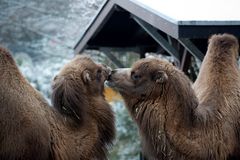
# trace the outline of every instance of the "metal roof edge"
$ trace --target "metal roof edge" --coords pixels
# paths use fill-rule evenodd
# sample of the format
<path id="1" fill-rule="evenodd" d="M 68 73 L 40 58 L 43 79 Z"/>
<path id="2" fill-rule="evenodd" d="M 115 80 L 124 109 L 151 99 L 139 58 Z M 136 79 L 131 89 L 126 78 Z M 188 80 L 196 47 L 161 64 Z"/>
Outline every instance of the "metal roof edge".
<path id="1" fill-rule="evenodd" d="M 166 16 L 161 14 L 161 13 L 144 6 L 144 5 L 134 0 L 116 0 L 116 5 L 117 5 L 126 10 L 135 16 L 136 16 L 141 19 L 158 29 L 169 34 L 171 36 L 175 38 L 178 38 L 178 21 L 177 21 Z M 143 18 L 146 17 L 146 14 L 148 18 Z"/>
<path id="2" fill-rule="evenodd" d="M 178 31 L 178 26 L 177 22 L 173 22 L 173 20 L 170 21 L 165 18 L 167 17 L 160 17 L 159 14 L 152 10 L 143 6 L 143 5 L 131 0 L 109 0 L 105 2 L 105 3 L 90 24 L 87 29 L 84 33 L 81 38 L 77 43 L 74 48 L 76 54 L 81 52 L 84 48 L 91 37 L 98 32 L 108 19 L 113 12 L 116 5 L 122 8 L 135 16 L 136 16 L 141 19 L 155 27 L 167 33 L 171 36 L 175 38 L 179 38 Z M 147 18 L 143 19 L 148 15 Z"/>
<path id="3" fill-rule="evenodd" d="M 90 38 L 99 31 L 101 27 L 99 26 L 103 26 L 106 21 L 108 18 L 106 20 L 106 17 L 110 17 L 110 16 L 114 9 L 115 4 L 114 1 L 116 0 L 109 0 L 105 2 L 102 7 L 99 11 L 98 13 L 93 19 L 80 39 L 76 44 L 74 48 L 75 55 L 81 52 L 85 47 L 85 46 Z"/>

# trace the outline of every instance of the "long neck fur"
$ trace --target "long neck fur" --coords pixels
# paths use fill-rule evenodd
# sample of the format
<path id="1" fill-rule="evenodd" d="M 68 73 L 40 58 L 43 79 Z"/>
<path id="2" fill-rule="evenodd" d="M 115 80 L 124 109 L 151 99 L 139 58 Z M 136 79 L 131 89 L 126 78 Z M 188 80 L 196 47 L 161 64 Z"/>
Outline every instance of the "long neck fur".
<path id="1" fill-rule="evenodd" d="M 169 82 L 162 85 L 160 90 L 162 90 L 158 98 L 154 99 L 150 98 L 142 99 L 135 99 L 135 101 L 130 101 L 126 100 L 126 104 L 133 118 L 137 123 L 139 127 L 140 133 L 142 136 L 145 149 L 146 147 L 149 155 L 156 155 L 156 157 L 164 159 L 178 158 L 181 157 L 179 148 L 181 148 L 186 152 L 188 152 L 185 146 L 189 147 L 190 146 L 196 148 L 194 142 L 188 136 L 186 130 L 190 130 L 194 127 L 193 120 L 196 118 L 194 112 L 198 105 L 198 101 L 192 88 L 190 80 L 180 71 L 176 71 L 171 73 L 174 77 L 168 74 L 169 78 Z M 177 140 L 179 139 L 184 139 L 184 142 Z M 149 150 L 147 148 L 153 148 L 153 150 Z M 178 79 L 174 78 L 178 77 Z M 175 75 L 178 74 L 179 76 Z"/>
<path id="2" fill-rule="evenodd" d="M 108 103 L 101 97 L 95 97 L 93 98 L 89 97 L 85 97 L 86 101 L 85 106 L 78 106 L 81 107 L 86 107 L 85 113 L 84 122 L 79 124 L 74 120 L 70 117 L 64 115 L 55 110 L 55 114 L 57 114 L 57 119 L 55 120 L 62 129 L 62 124 L 66 125 L 65 126 L 60 133 L 63 134 L 64 140 L 68 142 L 72 146 L 87 146 L 88 149 L 82 147 L 78 149 L 79 153 L 82 159 L 90 160 L 91 159 L 98 159 L 103 160 L 107 159 L 108 152 L 109 146 L 110 148 L 115 137 L 114 115 Z M 62 139 L 57 139 L 53 147 L 53 148 L 57 154 L 60 151 L 56 148 L 61 144 Z M 53 135 L 56 135 L 55 130 L 53 130 Z M 74 139 L 69 139 L 69 137 L 74 137 Z M 69 160 L 69 157 L 64 158 Z M 68 152 L 66 147 L 66 151 L 63 152 Z M 57 124 L 52 124 L 55 126 Z"/>
<path id="3" fill-rule="evenodd" d="M 115 137 L 115 123 L 114 114 L 110 107 L 110 106 L 105 99 L 104 96 L 100 95 L 102 96 L 95 97 L 88 100 L 90 106 L 92 106 L 89 114 L 95 119 L 98 125 L 99 135 L 99 148 L 102 144 L 105 147 L 103 151 L 106 153 L 107 151 L 106 149 L 113 144 L 112 143 L 112 142 Z"/>

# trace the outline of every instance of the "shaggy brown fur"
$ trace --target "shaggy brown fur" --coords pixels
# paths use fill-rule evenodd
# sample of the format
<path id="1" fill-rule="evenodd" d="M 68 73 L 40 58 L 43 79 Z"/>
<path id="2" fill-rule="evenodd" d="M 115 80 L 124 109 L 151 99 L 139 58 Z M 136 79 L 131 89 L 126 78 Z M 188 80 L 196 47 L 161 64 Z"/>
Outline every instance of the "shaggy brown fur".
<path id="1" fill-rule="evenodd" d="M 240 101 L 240 76 L 237 68 L 236 57 L 238 50 L 238 44 L 236 38 L 227 35 L 215 36 L 211 38 L 207 54 L 204 60 L 199 79 L 195 84 L 195 88 L 198 93 L 196 96 L 189 79 L 179 70 L 169 63 L 159 59 L 143 59 L 136 62 L 131 69 L 120 69 L 113 71 L 108 83 L 111 86 L 119 90 L 125 101 L 127 107 L 131 115 L 136 122 L 139 128 L 143 143 L 143 150 L 145 155 L 151 160 L 183 159 L 187 160 L 191 159 L 196 160 L 222 160 L 226 159 L 236 151 L 236 145 L 239 143 L 236 129 L 238 125 L 236 121 L 239 117 L 240 110 L 238 105 Z"/>
<path id="2" fill-rule="evenodd" d="M 53 130 L 52 135 L 54 144 L 52 145 L 55 159 L 74 160 L 80 159 L 84 160 L 97 159 L 106 159 L 107 145 L 111 144 L 115 136 L 114 115 L 109 105 L 105 100 L 103 93 L 104 83 L 110 72 L 109 68 L 105 66 L 96 64 L 88 57 L 81 56 L 77 56 L 74 60 L 65 66 L 54 80 L 52 101 L 55 108 L 64 115 L 64 117 L 55 113 L 50 117 L 54 118 L 49 122 L 55 122 L 51 124 Z"/>
<path id="3" fill-rule="evenodd" d="M 198 98 L 201 105 L 198 109 L 198 111 L 202 116 L 200 120 L 204 122 L 207 126 L 211 127 L 212 123 L 218 123 L 217 127 L 223 127 L 224 131 L 227 132 L 230 139 L 229 142 L 237 143 L 237 146 L 233 149 L 235 149 L 235 153 L 233 155 L 236 159 L 240 159 L 240 139 L 239 131 L 236 129 L 240 127 L 240 77 L 239 70 L 237 64 L 238 55 L 239 47 L 238 40 L 232 35 L 226 34 L 221 35 L 213 35 L 209 40 L 209 44 L 207 53 L 202 63 L 199 75 L 193 86 Z M 232 152 L 231 148 L 227 146 L 226 154 L 221 156 L 226 156 Z"/>
<path id="4" fill-rule="evenodd" d="M 50 127 L 46 118 L 45 117 L 45 113 L 41 107 L 41 101 L 38 100 L 39 93 L 33 89 L 19 71 L 12 57 L 8 51 L 0 47 L 0 160 L 30 160 L 32 159 L 41 160 L 50 158 L 50 139 L 51 141 L 50 132 Z"/>
<path id="5" fill-rule="evenodd" d="M 64 67 L 55 79 L 53 83 L 53 100 L 54 108 L 50 107 L 44 99 L 25 79 L 19 71 L 11 55 L 4 49 L 0 47 L 0 126 L 1 130 L 0 135 L 0 159 L 7 160 L 28 160 L 35 159 L 44 160 L 48 159 L 65 160 L 79 160 L 106 159 L 107 148 L 112 142 L 115 135 L 114 116 L 112 111 L 103 96 L 103 83 L 109 74 L 110 70 L 104 66 L 96 64 L 88 57 L 78 56 Z"/>

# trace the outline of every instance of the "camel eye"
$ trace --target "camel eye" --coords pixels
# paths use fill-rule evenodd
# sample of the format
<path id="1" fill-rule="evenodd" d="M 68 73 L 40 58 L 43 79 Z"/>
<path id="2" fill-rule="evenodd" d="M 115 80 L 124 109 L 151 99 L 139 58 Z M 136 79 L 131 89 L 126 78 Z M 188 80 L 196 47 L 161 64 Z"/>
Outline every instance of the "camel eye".
<path id="1" fill-rule="evenodd" d="M 140 78 L 141 80 L 141 75 L 137 74 L 134 72 L 132 72 L 131 75 L 131 79 L 135 81 L 139 80 Z"/>

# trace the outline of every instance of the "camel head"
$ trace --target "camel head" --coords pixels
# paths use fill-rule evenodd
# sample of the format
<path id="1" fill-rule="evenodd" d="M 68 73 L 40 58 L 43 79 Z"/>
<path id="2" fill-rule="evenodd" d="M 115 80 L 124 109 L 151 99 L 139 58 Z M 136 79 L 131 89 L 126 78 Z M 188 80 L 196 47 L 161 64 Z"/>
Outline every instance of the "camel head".
<path id="1" fill-rule="evenodd" d="M 90 57 L 82 55 L 77 55 L 74 59 L 65 65 L 60 72 L 54 79 L 52 85 L 53 92 L 52 97 L 52 102 L 54 107 L 58 109 L 62 113 L 73 117 L 78 121 L 82 121 L 86 112 L 87 107 L 91 102 L 91 97 L 103 97 L 104 86 L 104 82 L 109 75 L 111 70 L 107 66 L 100 64 L 95 63 Z"/>

